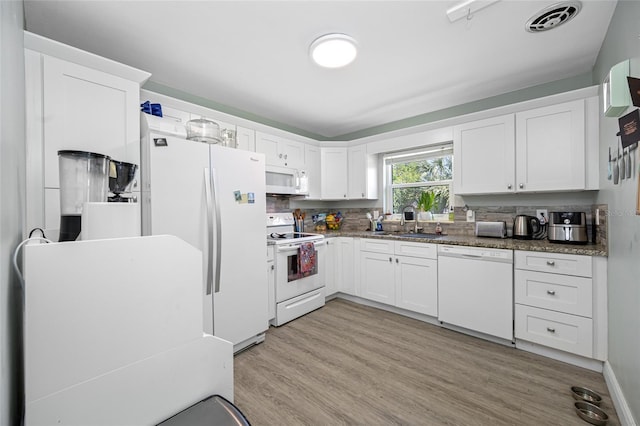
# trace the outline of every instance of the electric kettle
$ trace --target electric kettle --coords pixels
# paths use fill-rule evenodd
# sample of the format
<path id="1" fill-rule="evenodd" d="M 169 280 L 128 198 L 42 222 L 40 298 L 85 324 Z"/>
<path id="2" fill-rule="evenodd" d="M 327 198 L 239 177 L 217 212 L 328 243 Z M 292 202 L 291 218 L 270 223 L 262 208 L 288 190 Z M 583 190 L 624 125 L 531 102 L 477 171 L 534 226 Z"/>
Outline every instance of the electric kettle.
<path id="1" fill-rule="evenodd" d="M 541 230 L 541 226 L 539 221 L 536 217 L 532 216 L 524 215 L 517 215 L 514 220 L 513 231 L 513 238 L 518 239 L 533 239 L 535 234 L 539 234 Z"/>

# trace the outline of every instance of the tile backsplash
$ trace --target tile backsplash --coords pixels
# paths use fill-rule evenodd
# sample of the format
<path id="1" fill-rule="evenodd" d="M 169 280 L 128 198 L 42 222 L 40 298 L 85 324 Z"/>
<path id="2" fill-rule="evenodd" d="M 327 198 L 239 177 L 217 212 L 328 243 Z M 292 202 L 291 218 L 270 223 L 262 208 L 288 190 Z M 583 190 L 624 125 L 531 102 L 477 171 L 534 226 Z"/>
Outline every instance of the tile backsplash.
<path id="1" fill-rule="evenodd" d="M 587 227 L 589 242 L 607 245 L 607 228 L 608 206 L 604 204 L 599 205 L 549 205 L 521 206 L 474 207 L 475 221 L 505 221 L 510 236 L 515 216 L 523 214 L 535 216 L 537 209 L 545 209 L 549 212 L 560 211 L 586 212 Z M 365 213 L 377 210 L 383 213 L 383 207 L 379 206 L 374 208 L 324 208 L 302 209 L 306 212 L 305 229 L 309 232 L 313 232 L 312 215 L 322 213 L 341 212 L 344 217 L 342 231 L 364 231 L 369 229 L 369 222 Z M 475 222 L 466 222 L 466 211 L 461 207 L 454 207 L 454 222 L 441 222 L 443 232 L 452 235 L 462 235 L 473 236 L 475 232 Z M 283 212 L 292 211 L 289 206 L 289 200 L 285 198 L 278 198 L 268 197 L 267 202 L 267 212 Z M 435 232 L 436 221 L 419 221 L 418 226 L 422 228 L 424 232 Z M 402 231 L 398 221 L 385 221 L 382 228 L 387 231 Z M 595 223 L 596 213 L 598 209 L 599 225 Z M 407 230 L 411 229 L 411 224 L 406 224 Z"/>

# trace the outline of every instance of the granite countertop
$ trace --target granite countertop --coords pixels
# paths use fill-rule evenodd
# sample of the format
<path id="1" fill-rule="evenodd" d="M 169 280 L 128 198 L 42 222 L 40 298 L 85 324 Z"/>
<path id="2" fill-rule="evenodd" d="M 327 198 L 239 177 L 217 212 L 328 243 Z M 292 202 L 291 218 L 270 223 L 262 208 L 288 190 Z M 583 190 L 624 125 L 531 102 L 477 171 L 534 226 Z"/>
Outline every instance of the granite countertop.
<path id="1" fill-rule="evenodd" d="M 606 245 L 587 243 L 589 244 L 569 244 L 553 243 L 546 240 L 524 240 L 508 238 L 503 239 L 497 238 L 487 238 L 471 236 L 455 235 L 444 235 L 440 237 L 432 238 L 427 237 L 421 238 L 401 236 L 401 233 L 396 233 L 383 231 L 379 232 L 365 231 L 344 231 L 327 231 L 321 234 L 328 238 L 341 236 L 346 237 L 367 238 L 406 241 L 467 246 L 502 249 L 532 251 L 567 254 L 595 256 L 608 256 L 608 251 Z"/>

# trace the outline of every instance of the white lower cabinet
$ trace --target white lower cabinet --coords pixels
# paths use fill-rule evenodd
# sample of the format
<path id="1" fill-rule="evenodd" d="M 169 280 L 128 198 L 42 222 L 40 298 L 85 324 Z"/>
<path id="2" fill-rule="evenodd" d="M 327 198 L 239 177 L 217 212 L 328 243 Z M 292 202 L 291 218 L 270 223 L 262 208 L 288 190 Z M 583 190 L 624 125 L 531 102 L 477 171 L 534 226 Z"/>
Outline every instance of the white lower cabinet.
<path id="1" fill-rule="evenodd" d="M 516 304 L 515 313 L 515 330 L 516 338 L 521 338 L 531 342 L 591 358 L 593 354 L 593 319 L 524 305 Z"/>
<path id="2" fill-rule="evenodd" d="M 337 237 L 326 239 L 327 248 L 325 258 L 325 289 L 327 298 L 339 292 L 351 295 L 356 295 L 356 290 L 354 272 L 354 239 L 350 237 Z"/>
<path id="3" fill-rule="evenodd" d="M 436 248 L 434 244 L 404 242 L 369 239 L 363 239 L 361 243 L 360 258 L 360 297 L 431 316 L 437 316 L 437 259 Z"/>
<path id="4" fill-rule="evenodd" d="M 579 277 L 559 274 L 545 273 L 515 269 L 515 296 L 517 303 L 570 314 L 591 318 L 593 307 L 592 289 L 593 283 L 591 278 Z"/>
<path id="5" fill-rule="evenodd" d="M 395 305 L 395 275 L 393 261 L 393 253 L 382 253 L 361 251 L 360 257 L 361 273 L 361 296 L 367 299 L 391 305 Z"/>
<path id="6" fill-rule="evenodd" d="M 356 286 L 354 266 L 355 254 L 354 238 L 344 237 L 339 237 L 337 242 L 335 256 L 336 279 L 338 291 L 350 295 L 356 295 Z"/>
<path id="7" fill-rule="evenodd" d="M 331 296 L 338 291 L 337 274 L 338 276 L 336 265 L 336 255 L 338 247 L 338 238 L 326 238 L 326 247 L 324 259 L 324 269 L 325 291 L 326 297 Z"/>
<path id="8" fill-rule="evenodd" d="M 396 256 L 395 278 L 396 306 L 412 311 L 436 317 L 438 313 L 437 296 L 437 260 L 403 256 Z"/>
<path id="9" fill-rule="evenodd" d="M 606 293 L 606 266 L 604 275 L 598 267 L 607 261 L 600 259 L 595 259 L 589 256 L 520 251 L 516 251 L 514 276 L 515 288 L 515 338 L 589 358 L 604 360 L 606 355 L 606 320 Z"/>

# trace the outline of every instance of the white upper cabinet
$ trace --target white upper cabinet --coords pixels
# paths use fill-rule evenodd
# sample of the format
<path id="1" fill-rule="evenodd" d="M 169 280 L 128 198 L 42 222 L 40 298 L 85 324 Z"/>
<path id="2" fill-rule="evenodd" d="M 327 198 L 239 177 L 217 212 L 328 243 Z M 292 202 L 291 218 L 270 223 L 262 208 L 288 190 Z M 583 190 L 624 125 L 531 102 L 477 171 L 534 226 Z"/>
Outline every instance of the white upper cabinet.
<path id="1" fill-rule="evenodd" d="M 516 114 L 516 182 L 518 191 L 556 191 L 585 189 L 585 111 L 584 100 L 580 100 L 527 111 Z"/>
<path id="2" fill-rule="evenodd" d="M 59 189 L 58 150 L 82 150 L 107 155 L 115 160 L 128 162 L 140 165 L 140 85 L 150 77 L 149 73 L 76 49 L 25 31 L 25 106 L 26 128 L 26 211 L 25 230 L 40 227 L 48 231 L 50 235 L 56 235 L 59 224 Z M 134 179 L 133 191 L 139 190 Z"/>
<path id="3" fill-rule="evenodd" d="M 454 193 L 459 194 L 475 194 L 509 192 L 514 192 L 515 162 L 515 147 L 514 118 L 513 114 L 467 123 L 454 127 Z"/>
<path id="4" fill-rule="evenodd" d="M 287 167 L 295 169 L 300 169 L 304 167 L 304 143 L 299 142 L 276 136 L 269 135 L 261 132 L 256 132 L 256 151 L 265 154 L 266 158 L 266 164 L 274 166 Z"/>
<path id="5" fill-rule="evenodd" d="M 321 198 L 321 157 L 320 148 L 317 146 L 309 144 L 305 144 L 305 164 L 304 168 L 308 179 L 308 197 L 306 198 L 316 200 Z"/>
<path id="6" fill-rule="evenodd" d="M 59 187 L 58 150 L 79 150 L 105 154 L 116 160 L 140 164 L 139 98 L 139 84 L 107 73 L 44 55 L 42 59 L 43 94 L 44 158 L 45 187 Z"/>
<path id="7" fill-rule="evenodd" d="M 236 134 L 237 148 L 240 149 L 254 152 L 256 149 L 255 134 L 256 134 L 255 130 L 240 126 L 236 126 Z"/>
<path id="8" fill-rule="evenodd" d="M 585 104 L 587 100 L 582 99 L 463 124 L 454 128 L 454 190 L 457 195 L 522 192 L 540 192 L 594 189 L 588 182 L 588 166 L 597 166 L 597 155 L 586 150 L 593 150 L 593 135 L 587 134 L 587 129 L 593 133 L 592 125 L 587 126 Z"/>
<path id="9" fill-rule="evenodd" d="M 321 198 L 330 200 L 347 199 L 348 183 L 348 152 L 346 147 L 321 147 Z"/>
<path id="10" fill-rule="evenodd" d="M 378 199 L 377 188 L 377 165 L 375 156 L 367 154 L 367 148 L 365 144 L 348 148 L 348 186 L 347 197 L 350 199 Z"/>
<path id="11" fill-rule="evenodd" d="M 378 199 L 377 189 L 378 172 L 376 156 L 367 154 L 366 145 L 351 147 L 321 147 L 321 199 L 329 200 L 364 199 Z"/>

